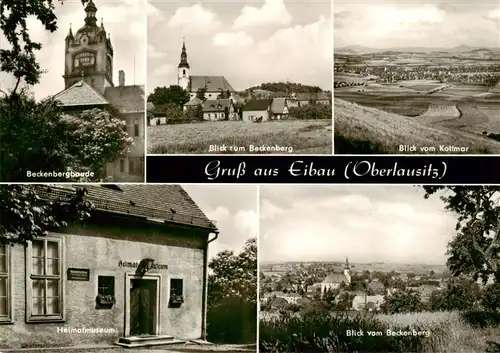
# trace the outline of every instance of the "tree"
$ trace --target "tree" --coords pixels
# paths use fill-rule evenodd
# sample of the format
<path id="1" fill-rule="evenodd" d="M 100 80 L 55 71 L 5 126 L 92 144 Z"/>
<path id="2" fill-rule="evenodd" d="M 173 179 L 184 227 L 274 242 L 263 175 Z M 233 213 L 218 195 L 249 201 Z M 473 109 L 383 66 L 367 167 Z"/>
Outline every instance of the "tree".
<path id="1" fill-rule="evenodd" d="M 231 95 L 231 92 L 228 90 L 224 91 L 223 89 L 220 89 L 220 93 L 218 94 L 217 99 L 230 99 Z"/>
<path id="2" fill-rule="evenodd" d="M 202 105 L 198 104 L 199 105 L 192 106 L 188 106 L 184 113 L 184 118 L 187 120 L 203 121 L 203 109 Z"/>
<path id="3" fill-rule="evenodd" d="M 64 196 L 49 200 L 41 196 L 42 190 L 50 194 L 53 187 L 49 186 L 35 185 L 5 184 L 0 185 L 0 244 L 9 245 L 21 244 L 25 246 L 30 241 L 36 238 L 46 236 L 49 231 L 53 231 L 72 223 L 84 220 L 90 217 L 90 212 L 95 206 L 85 198 L 87 190 L 83 188 L 76 188 L 74 192 L 66 192 Z"/>
<path id="4" fill-rule="evenodd" d="M 500 283 L 495 283 L 487 286 L 483 289 L 482 298 L 481 297 L 481 302 L 484 308 L 490 311 L 496 311 L 500 309 Z"/>
<path id="5" fill-rule="evenodd" d="M 190 100 L 190 96 L 188 92 L 181 87 L 177 85 L 172 85 L 168 87 L 156 87 L 152 93 L 148 97 L 148 101 L 151 102 L 155 105 L 160 105 L 173 104 L 181 107 Z"/>
<path id="6" fill-rule="evenodd" d="M 115 117 L 106 111 L 95 109 L 84 111 L 74 116 L 67 115 L 62 119 L 67 123 L 69 132 L 73 142 L 68 146 L 68 152 L 77 160 L 79 165 L 89 167 L 97 175 L 101 174 L 107 163 L 113 162 L 126 156 L 130 151 L 133 140 L 128 134 L 125 129 L 126 125 L 125 121 Z"/>
<path id="7" fill-rule="evenodd" d="M 454 212 L 458 216 L 456 225 L 457 235 L 448 245 L 448 254 L 447 266 L 455 277 L 462 274 L 470 276 L 475 280 L 480 279 L 486 283 L 490 275 L 494 276 L 495 282 L 500 284 L 500 259 L 498 255 L 500 251 L 500 206 L 499 202 L 500 186 L 424 186 L 426 199 L 439 192 L 446 209 Z"/>
<path id="8" fill-rule="evenodd" d="M 5 38 L 9 45 L 3 44 L 0 50 L 0 61 L 2 71 L 13 75 L 17 80 L 16 84 L 11 93 L 11 99 L 15 101 L 17 94 L 17 90 L 21 81 L 31 85 L 37 84 L 43 71 L 36 59 L 35 52 L 40 50 L 42 47 L 41 43 L 32 41 L 27 25 L 27 17 L 33 17 L 40 21 L 44 28 L 51 33 L 57 31 L 57 18 L 54 12 L 54 0 L 3 0 L 0 4 L 0 28 Z M 81 0 L 83 6 L 90 0 Z"/>
<path id="9" fill-rule="evenodd" d="M 446 288 L 441 291 L 436 291 L 432 293 L 429 302 L 431 310 L 436 311 L 445 311 L 464 310 L 471 309 L 480 296 L 480 290 L 478 284 L 466 278 L 455 278 L 450 280 Z"/>
<path id="10" fill-rule="evenodd" d="M 104 177 L 101 173 L 105 165 L 128 153 L 132 140 L 124 129 L 125 124 L 122 120 L 112 116 L 108 112 L 96 109 L 75 113 L 71 116 L 63 113 L 54 101 L 48 100 L 39 103 L 22 93 L 17 98 L 16 103 L 12 105 L 9 98 L 0 99 L 0 112 L 2 117 L 0 133 L 0 163 L 2 167 L 0 177 L 0 181 L 83 181 L 79 177 L 71 179 L 64 175 L 38 179 L 29 177 L 27 172 L 45 172 L 94 171 L 94 177 L 90 180 L 97 181 Z"/>
<path id="11" fill-rule="evenodd" d="M 209 266 L 211 273 L 209 276 L 209 303 L 215 304 L 226 298 L 233 297 L 238 297 L 248 302 L 256 303 L 257 299 L 257 254 L 256 237 L 247 241 L 241 253 L 236 256 L 233 251 L 223 251 L 219 253 L 210 261 Z"/>
<path id="12" fill-rule="evenodd" d="M 403 313 L 407 313 L 420 312 L 422 309 L 421 299 L 419 293 L 414 291 L 397 291 L 389 295 L 385 295 L 385 301 L 380 308 L 386 313 L 390 314 Z"/>
<path id="13" fill-rule="evenodd" d="M 165 112 L 167 120 L 178 121 L 182 120 L 184 116 L 183 113 L 182 108 L 172 103 L 168 103 L 165 108 Z"/>
<path id="14" fill-rule="evenodd" d="M 205 95 L 207 91 L 207 88 L 205 87 L 201 87 L 203 88 L 199 88 L 196 93 L 196 98 L 197 98 L 203 102 L 205 102 L 207 99 Z"/>
<path id="15" fill-rule="evenodd" d="M 242 251 L 237 255 L 232 251 L 223 251 L 217 254 L 209 263 L 210 272 L 208 282 L 208 313 L 207 317 L 208 325 L 207 331 L 210 342 L 241 343 L 255 342 L 256 337 L 257 313 L 257 252 L 256 237 L 247 241 Z"/>

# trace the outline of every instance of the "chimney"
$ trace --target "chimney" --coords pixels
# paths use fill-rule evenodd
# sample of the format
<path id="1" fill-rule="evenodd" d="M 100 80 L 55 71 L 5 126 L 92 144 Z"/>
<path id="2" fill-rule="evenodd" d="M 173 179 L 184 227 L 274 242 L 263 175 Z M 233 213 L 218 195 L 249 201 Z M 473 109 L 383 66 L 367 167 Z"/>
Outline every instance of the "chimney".
<path id="1" fill-rule="evenodd" d="M 125 85 L 125 74 L 123 70 L 119 70 L 119 85 L 120 87 L 124 87 Z"/>

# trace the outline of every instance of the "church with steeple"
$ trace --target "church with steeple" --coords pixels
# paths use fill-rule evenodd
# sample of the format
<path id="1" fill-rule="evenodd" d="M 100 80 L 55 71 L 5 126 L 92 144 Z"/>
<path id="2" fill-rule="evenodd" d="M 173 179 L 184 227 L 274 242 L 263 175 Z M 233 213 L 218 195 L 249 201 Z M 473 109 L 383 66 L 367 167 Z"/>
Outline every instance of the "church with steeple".
<path id="1" fill-rule="evenodd" d="M 128 156 L 108 165 L 105 172 L 106 178 L 110 181 L 127 182 L 144 181 L 145 94 L 144 85 L 133 84 L 128 86 L 125 82 L 125 74 L 124 70 L 119 70 L 117 84 L 114 80 L 114 71 L 113 60 L 115 54 L 110 35 L 106 30 L 102 17 L 99 24 L 96 16 L 98 9 L 94 2 L 90 0 L 85 7 L 84 23 L 74 34 L 71 24 L 65 42 L 64 90 L 51 97 L 60 105 L 64 112 L 71 115 L 86 110 L 96 108 L 108 111 L 114 116 L 120 118 L 126 122 L 126 129 L 129 135 L 133 140 L 133 145 Z"/>
<path id="2" fill-rule="evenodd" d="M 344 285 L 349 285 L 351 282 L 351 278 L 350 267 L 349 262 L 347 256 L 346 258 L 342 275 L 341 273 L 336 273 L 330 274 L 320 283 L 321 287 L 321 291 L 322 295 L 325 291 L 337 289 L 344 283 Z"/>
<path id="3" fill-rule="evenodd" d="M 190 75 L 190 66 L 188 62 L 188 57 L 185 43 L 184 39 L 181 51 L 180 60 L 178 67 L 177 84 L 190 94 L 191 99 L 194 99 L 199 89 L 205 88 L 205 98 L 209 100 L 216 100 L 218 95 L 223 91 L 225 92 L 229 91 L 231 100 L 233 100 L 233 103 L 238 100 L 235 90 L 224 76 L 222 76 Z"/>

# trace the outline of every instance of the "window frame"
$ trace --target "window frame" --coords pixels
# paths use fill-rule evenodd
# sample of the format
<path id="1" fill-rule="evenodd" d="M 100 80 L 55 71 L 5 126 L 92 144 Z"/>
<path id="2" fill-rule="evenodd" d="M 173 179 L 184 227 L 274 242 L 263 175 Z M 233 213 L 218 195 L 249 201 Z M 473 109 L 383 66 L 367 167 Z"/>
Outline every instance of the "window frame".
<path id="1" fill-rule="evenodd" d="M 1 246 L 5 247 L 6 267 L 7 273 L 1 273 L 0 277 L 6 278 L 6 282 L 7 286 L 6 291 L 6 298 L 7 316 L 0 316 L 0 324 L 9 324 L 13 323 L 13 314 L 14 310 L 13 305 L 14 301 L 13 296 L 13 279 L 12 281 L 13 275 L 13 267 L 12 260 L 13 262 L 12 251 L 13 246 L 7 245 L 0 245 Z"/>
<path id="2" fill-rule="evenodd" d="M 179 276 L 173 276 L 169 277 L 169 294 L 168 292 L 169 299 L 169 303 L 173 295 L 172 291 L 174 287 L 172 285 L 173 283 L 171 282 L 176 281 L 181 281 L 181 285 L 182 285 L 180 294 L 183 300 L 185 300 L 185 281 L 183 277 Z"/>
<path id="3" fill-rule="evenodd" d="M 65 264 L 65 237 L 61 234 L 49 233 L 49 235 L 45 237 L 36 239 L 35 240 L 44 242 L 44 271 L 46 274 L 47 266 L 47 242 L 57 242 L 58 246 L 59 271 L 59 275 L 33 274 L 32 271 L 32 266 L 33 246 L 31 240 L 26 248 L 25 264 L 26 272 L 25 284 L 26 296 L 26 323 L 33 323 L 58 322 L 65 322 L 65 278 L 63 271 Z M 55 279 L 59 278 L 59 289 L 58 293 L 59 297 L 59 314 L 53 315 L 33 315 L 33 293 L 32 284 L 34 279 Z M 45 283 L 45 299 L 47 294 L 47 283 Z M 46 301 L 44 305 L 48 305 Z"/>

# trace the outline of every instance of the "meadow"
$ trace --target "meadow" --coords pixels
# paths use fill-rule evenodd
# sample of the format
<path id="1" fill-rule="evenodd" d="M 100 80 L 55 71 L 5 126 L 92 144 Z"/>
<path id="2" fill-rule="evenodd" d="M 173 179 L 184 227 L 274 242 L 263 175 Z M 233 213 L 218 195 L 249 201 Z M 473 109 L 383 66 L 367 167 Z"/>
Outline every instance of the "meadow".
<path id="1" fill-rule="evenodd" d="M 313 352 L 424 352 L 476 353 L 488 351 L 489 341 L 499 342 L 500 330 L 497 323 L 491 322 L 487 325 L 480 326 L 467 319 L 467 315 L 457 312 L 422 312 L 418 313 L 396 314 L 390 315 L 376 314 L 336 315 L 321 313 L 299 317 L 270 317 L 266 320 L 261 320 L 260 327 L 260 351 L 277 353 L 302 351 Z M 409 331 L 414 330 L 429 334 L 418 336 L 389 336 L 385 333 L 387 329 Z M 346 334 L 347 330 L 364 331 L 364 336 L 350 336 Z M 369 335 L 368 331 L 382 334 Z"/>
<path id="2" fill-rule="evenodd" d="M 334 137 L 336 153 L 377 153 L 381 154 L 406 152 L 399 150 L 399 145 L 415 145 L 419 149 L 413 153 L 434 153 L 444 154 L 448 153 L 487 154 L 500 154 L 500 143 L 480 135 L 454 128 L 448 128 L 434 124 L 427 124 L 417 121 L 419 119 L 387 112 L 381 109 L 377 109 L 349 102 L 335 97 L 334 102 L 334 116 L 335 126 Z M 453 146 L 467 148 L 462 153 L 453 150 L 447 151 L 440 150 L 439 146 Z M 427 110 L 420 109 L 420 115 Z M 405 108 L 419 108 L 417 107 L 409 106 Z"/>
<path id="3" fill-rule="evenodd" d="M 194 154 L 221 153 L 256 154 L 260 153 L 303 154 L 332 154 L 332 120 L 284 120 L 258 123 L 235 121 L 204 122 L 187 124 L 148 126 L 147 135 L 148 153 L 155 154 Z M 284 152 L 250 152 L 250 145 L 257 146 L 280 146 L 288 150 Z M 232 146 L 232 151 L 210 151 L 209 146 L 224 146 Z"/>

